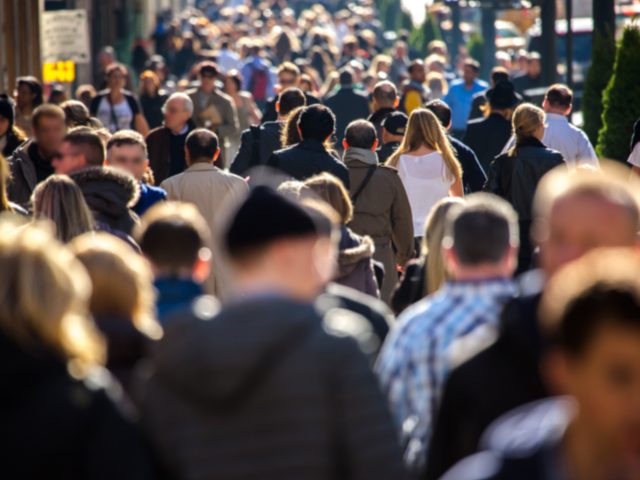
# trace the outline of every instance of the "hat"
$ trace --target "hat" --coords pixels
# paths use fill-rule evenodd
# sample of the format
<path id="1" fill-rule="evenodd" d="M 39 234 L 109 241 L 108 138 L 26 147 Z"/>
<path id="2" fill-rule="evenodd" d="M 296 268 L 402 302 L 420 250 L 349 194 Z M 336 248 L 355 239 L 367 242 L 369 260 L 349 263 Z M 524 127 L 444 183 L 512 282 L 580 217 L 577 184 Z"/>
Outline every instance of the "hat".
<path id="1" fill-rule="evenodd" d="M 266 186 L 257 186 L 249 194 L 234 215 L 224 235 L 224 242 L 227 252 L 233 257 L 249 250 L 265 246 L 279 239 L 314 235 L 330 232 L 332 228 L 331 222 L 327 218 L 323 221 L 320 214 L 310 209 L 306 209 Z"/>
<path id="2" fill-rule="evenodd" d="M 400 112 L 392 112 L 383 119 L 381 126 L 386 130 L 393 135 L 404 135 L 408 121 L 408 117 L 404 113 Z"/>
<path id="3" fill-rule="evenodd" d="M 10 97 L 5 94 L 0 94 L 0 116 L 9 120 L 9 128 L 13 127 L 14 119 L 14 107 L 13 102 Z"/>
<path id="4" fill-rule="evenodd" d="M 499 109 L 514 108 L 519 102 L 518 96 L 516 96 L 513 84 L 509 81 L 504 80 L 499 82 L 492 88 L 487 91 L 485 95 L 491 107 Z"/>

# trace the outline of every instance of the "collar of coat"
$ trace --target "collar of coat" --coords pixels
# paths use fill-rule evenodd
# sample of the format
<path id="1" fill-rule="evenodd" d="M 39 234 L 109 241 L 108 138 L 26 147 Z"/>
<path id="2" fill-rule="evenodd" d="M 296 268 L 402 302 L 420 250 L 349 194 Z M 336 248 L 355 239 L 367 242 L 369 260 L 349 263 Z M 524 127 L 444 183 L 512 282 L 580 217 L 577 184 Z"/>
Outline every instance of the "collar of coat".
<path id="1" fill-rule="evenodd" d="M 362 148 L 350 147 L 345 151 L 344 156 L 344 164 L 351 162 L 356 161 L 369 165 L 378 165 L 378 158 L 375 152 L 371 150 Z"/>

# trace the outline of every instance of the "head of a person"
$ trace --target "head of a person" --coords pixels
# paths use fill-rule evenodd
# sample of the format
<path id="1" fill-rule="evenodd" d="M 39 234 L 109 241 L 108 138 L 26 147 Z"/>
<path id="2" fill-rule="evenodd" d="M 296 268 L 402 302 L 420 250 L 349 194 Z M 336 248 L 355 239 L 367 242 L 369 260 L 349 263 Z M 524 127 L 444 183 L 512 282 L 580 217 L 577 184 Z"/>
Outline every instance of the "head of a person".
<path id="1" fill-rule="evenodd" d="M 85 233 L 90 232 L 94 229 L 94 220 L 91 212 L 80 189 L 68 176 L 55 174 L 37 185 L 32 195 L 32 202 L 34 218 L 49 220 L 53 225 L 56 238 L 61 242 L 67 243 L 76 237 Z"/>
<path id="2" fill-rule="evenodd" d="M 283 62 L 277 70 L 278 83 L 282 90 L 290 87 L 297 87 L 300 75 L 300 70 L 297 65 L 291 62 Z"/>
<path id="3" fill-rule="evenodd" d="M 32 117 L 32 126 L 34 137 L 38 147 L 45 157 L 50 157 L 59 150 L 66 133 L 65 112 L 58 106 L 45 104 L 36 108 Z"/>
<path id="4" fill-rule="evenodd" d="M 427 49 L 429 54 L 436 54 L 446 58 L 448 54 L 448 50 L 447 46 L 445 42 L 441 40 L 433 40 L 428 43 Z"/>
<path id="5" fill-rule="evenodd" d="M 100 66 L 104 69 L 110 65 L 115 62 L 116 56 L 114 47 L 108 45 L 108 46 L 103 47 L 100 51 L 98 55 L 98 62 Z"/>
<path id="6" fill-rule="evenodd" d="M 352 86 L 354 82 L 354 78 L 353 71 L 348 68 L 345 68 L 340 71 L 339 78 L 339 82 L 341 87 L 350 87 Z"/>
<path id="7" fill-rule="evenodd" d="M 540 313 L 543 329 L 552 345 L 543 363 L 545 376 L 553 391 L 559 394 L 569 395 L 575 403 L 575 414 L 571 428 L 582 435 L 581 442 L 606 446 L 605 466 L 609 469 L 630 468 L 634 474 L 625 478 L 637 478 L 639 465 L 629 462 L 638 458 L 640 441 L 640 414 L 638 394 L 640 387 L 640 278 L 638 274 L 640 258 L 634 249 L 596 249 L 559 270 L 550 281 L 542 299 Z"/>
<path id="8" fill-rule="evenodd" d="M 79 86 L 76 90 L 75 94 L 75 98 L 82 102 L 87 108 L 89 108 L 93 99 L 97 94 L 96 90 L 92 85 L 88 84 L 84 84 Z"/>
<path id="9" fill-rule="evenodd" d="M 0 329 L 6 337 L 24 349 L 39 347 L 68 363 L 74 374 L 85 374 L 95 366 L 103 363 L 105 359 L 104 343 L 89 318 L 88 305 L 91 289 L 90 279 L 84 268 L 68 249 L 55 239 L 49 228 L 39 222 L 19 228 L 11 221 L 5 220 L 0 223 L 0 278 Z"/>
<path id="10" fill-rule="evenodd" d="M 211 241 L 211 234 L 207 223 L 194 205 L 185 203 L 169 201 L 159 203 L 150 208 L 141 218 L 141 222 L 134 232 L 134 236 L 144 255 L 150 263 L 155 278 L 181 278 L 192 279 L 199 283 L 203 283 L 209 275 L 210 269 L 211 251 L 209 246 Z"/>
<path id="11" fill-rule="evenodd" d="M 198 128 L 189 133 L 185 142 L 185 157 L 187 165 L 192 165 L 195 163 L 214 163 L 218 157 L 220 153 L 219 141 L 217 135 L 209 129 L 202 128 Z"/>
<path id="12" fill-rule="evenodd" d="M 210 93 L 214 91 L 216 87 L 216 80 L 219 74 L 219 69 L 216 63 L 209 61 L 204 61 L 199 64 L 197 68 L 199 83 L 200 81 L 200 90 L 206 93 Z"/>
<path id="13" fill-rule="evenodd" d="M 539 184 L 534 198 L 532 236 L 533 242 L 540 247 L 540 266 L 547 276 L 552 276 L 558 269 L 597 247 L 632 247 L 638 245 L 638 231 L 640 227 L 640 202 L 638 198 L 638 186 L 634 180 L 629 178 L 626 169 L 613 165 L 604 165 L 602 171 L 556 169 L 543 177 Z"/>
<path id="14" fill-rule="evenodd" d="M 429 72 L 445 73 L 446 59 L 440 55 L 436 54 L 431 54 L 426 58 L 425 63 Z"/>
<path id="15" fill-rule="evenodd" d="M 408 73 L 411 80 L 420 83 L 424 83 L 426 80 L 426 70 L 424 62 L 420 58 L 412 61 L 408 68 Z"/>
<path id="16" fill-rule="evenodd" d="M 306 104 L 306 98 L 303 91 L 295 87 L 285 88 L 278 96 L 275 107 L 280 119 L 286 119 L 292 111 L 300 107 L 304 107 Z"/>
<path id="17" fill-rule="evenodd" d="M 374 110 L 378 110 L 382 108 L 389 108 L 393 109 L 397 108 L 399 101 L 398 92 L 396 87 L 392 82 L 385 80 L 386 81 L 381 81 L 375 84 L 372 94 L 373 104 Z"/>
<path id="18" fill-rule="evenodd" d="M 385 117 L 381 124 L 382 128 L 381 139 L 383 145 L 392 142 L 402 142 L 405 134 L 408 122 L 408 118 L 404 113 L 395 111 L 397 112 L 392 112 Z"/>
<path id="19" fill-rule="evenodd" d="M 154 71 L 150 70 L 144 70 L 140 75 L 140 88 L 141 94 L 152 97 L 158 95 L 161 85 L 160 80 L 158 76 Z"/>
<path id="20" fill-rule="evenodd" d="M 355 56 L 358 46 L 358 42 L 355 36 L 350 35 L 345 37 L 343 43 L 343 57 L 350 57 Z"/>
<path id="21" fill-rule="evenodd" d="M 176 133 L 182 131 L 189 121 L 193 113 L 194 108 L 192 100 L 186 93 L 180 92 L 175 92 L 166 101 L 162 108 L 164 119 L 164 125 L 172 131 Z"/>
<path id="22" fill-rule="evenodd" d="M 480 66 L 479 62 L 473 59 L 466 59 L 463 65 L 463 79 L 466 84 L 470 84 L 474 82 L 478 76 L 480 72 Z"/>
<path id="23" fill-rule="evenodd" d="M 350 123 L 345 130 L 345 136 L 343 142 L 344 149 L 357 148 L 375 151 L 378 145 L 378 141 L 375 128 L 372 123 L 366 120 L 355 120 Z"/>
<path id="24" fill-rule="evenodd" d="M 61 85 L 54 85 L 52 88 L 48 98 L 48 103 L 57 105 L 61 104 L 67 100 L 67 96 L 65 88 Z"/>
<path id="25" fill-rule="evenodd" d="M 107 67 L 105 72 L 107 85 L 110 90 L 117 91 L 123 90 L 125 87 L 127 82 L 128 70 L 124 65 L 116 63 L 112 63 Z"/>
<path id="26" fill-rule="evenodd" d="M 111 166 L 130 173 L 136 180 L 141 181 L 145 175 L 149 164 L 147 146 L 143 136 L 135 130 L 120 130 L 111 136 L 106 145 L 107 163 Z"/>
<path id="27" fill-rule="evenodd" d="M 543 103 L 543 108 L 546 113 L 553 113 L 566 116 L 571 113 L 573 100 L 573 91 L 568 86 L 560 84 L 555 84 L 547 89 Z"/>
<path id="28" fill-rule="evenodd" d="M 337 214 L 322 202 L 300 204 L 288 199 L 267 187 L 260 186 L 253 189 L 231 218 L 223 236 L 223 244 L 228 256 L 237 293 L 267 290 L 309 304 L 334 276 L 337 251 Z"/>
<path id="29" fill-rule="evenodd" d="M 510 81 L 509 71 L 505 67 L 497 66 L 492 69 L 490 76 L 490 80 L 491 86 L 495 87 L 499 82 L 504 81 Z"/>
<path id="30" fill-rule="evenodd" d="M 431 98 L 435 99 L 439 99 L 445 96 L 448 92 L 448 83 L 446 79 L 442 73 L 433 71 L 430 71 L 427 76 L 427 86 L 431 92 Z"/>
<path id="31" fill-rule="evenodd" d="M 346 225 L 353 219 L 353 206 L 348 192 L 341 181 L 336 177 L 328 173 L 322 173 L 308 179 L 304 182 L 305 190 L 305 196 L 320 199 L 332 208 L 338 215 L 341 225 Z M 308 191 L 312 195 L 307 195 Z"/>
<path id="32" fill-rule="evenodd" d="M 15 118 L 15 113 L 14 106 L 13 102 L 8 95 L 4 94 L 0 94 L 0 137 L 4 136 L 13 129 L 14 122 Z"/>
<path id="33" fill-rule="evenodd" d="M 162 335 L 162 330 L 155 318 L 155 294 L 153 288 L 153 277 L 148 263 L 126 243 L 112 234 L 99 232 L 80 236 L 74 239 L 70 246 L 72 251 L 85 268 L 91 280 L 92 288 L 89 304 L 91 314 L 106 329 L 105 322 L 130 322 L 137 330 L 153 339 L 159 339 Z"/>
<path id="34" fill-rule="evenodd" d="M 305 107 L 301 113 L 297 124 L 299 130 L 300 136 L 302 140 L 314 140 L 320 142 L 324 142 L 334 133 L 336 121 L 335 116 L 331 110 L 325 106 L 316 104 Z"/>
<path id="35" fill-rule="evenodd" d="M 99 135 L 89 127 L 77 127 L 69 131 L 69 132 L 64 138 L 58 153 L 52 158 L 52 165 L 56 174 L 69 174 L 84 168 L 104 166 L 105 158 L 105 147 L 103 141 Z"/>
<path id="36" fill-rule="evenodd" d="M 226 94 L 233 95 L 241 91 L 242 87 L 242 77 L 239 71 L 234 69 L 230 71 L 225 75 L 224 84 L 224 89 Z"/>
<path id="37" fill-rule="evenodd" d="M 42 83 L 35 77 L 31 76 L 25 76 L 23 77 L 18 77 L 16 83 L 15 98 L 18 109 L 24 109 L 29 108 L 33 109 L 43 104 L 44 100 Z"/>
<path id="38" fill-rule="evenodd" d="M 437 118 L 444 129 L 447 130 L 451 127 L 451 120 L 452 116 L 451 109 L 448 104 L 441 100 L 430 100 L 425 106 L 425 108 L 433 113 Z"/>
<path id="39" fill-rule="evenodd" d="M 491 113 L 501 113 L 505 118 L 510 119 L 514 110 L 518 104 L 519 100 L 515 92 L 513 84 L 508 80 L 501 80 L 485 93 L 488 103 L 488 108 L 483 108 L 485 116 Z"/>
<path id="40" fill-rule="evenodd" d="M 408 48 L 406 43 L 402 41 L 397 41 L 394 45 L 394 57 L 399 59 L 403 59 L 407 57 L 408 53 Z"/>
<path id="41" fill-rule="evenodd" d="M 448 212 L 445 223 L 445 233 L 442 244 L 444 251 L 447 269 L 455 280 L 478 280 L 511 277 L 517 266 L 517 253 L 519 245 L 519 231 L 517 215 L 509 203 L 495 195 L 484 193 L 477 193 L 466 197 L 464 204 L 453 206 Z"/>
<path id="42" fill-rule="evenodd" d="M 64 110 L 65 120 L 67 128 L 73 128 L 79 126 L 92 126 L 91 116 L 89 110 L 84 103 L 78 100 L 68 100 L 59 105 Z"/>
<path id="43" fill-rule="evenodd" d="M 541 73 L 541 55 L 537 52 L 531 52 L 528 56 L 526 65 L 528 77 L 529 76 L 533 78 L 537 78 Z"/>
<path id="44" fill-rule="evenodd" d="M 530 103 L 523 103 L 516 108 L 513 114 L 512 121 L 513 133 L 515 137 L 517 145 L 528 139 L 534 138 L 541 141 L 544 137 L 546 116 L 542 109 Z"/>

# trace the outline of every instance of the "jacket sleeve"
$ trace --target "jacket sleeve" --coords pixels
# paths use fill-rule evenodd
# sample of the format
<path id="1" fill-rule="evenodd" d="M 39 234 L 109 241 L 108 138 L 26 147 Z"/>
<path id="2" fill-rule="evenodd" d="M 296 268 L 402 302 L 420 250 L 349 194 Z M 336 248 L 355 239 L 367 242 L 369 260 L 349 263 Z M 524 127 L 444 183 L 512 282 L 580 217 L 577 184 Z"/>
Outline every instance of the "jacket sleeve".
<path id="1" fill-rule="evenodd" d="M 395 186 L 395 196 L 391 208 L 391 217 L 392 239 L 397 251 L 397 263 L 404 265 L 413 257 L 414 251 L 414 237 L 412 213 L 408 198 L 402 182 L 398 176 L 394 174 L 393 179 Z"/>
<path id="2" fill-rule="evenodd" d="M 488 174 L 488 178 L 483 190 L 486 192 L 492 193 L 499 196 L 504 198 L 505 192 L 503 192 L 500 183 L 500 170 L 501 163 L 498 157 L 492 161 L 490 165 Z"/>
<path id="3" fill-rule="evenodd" d="M 237 111 L 235 105 L 230 101 L 224 101 L 224 108 L 222 114 L 222 124 L 217 127 L 218 133 L 223 137 L 228 137 L 233 135 L 239 131 L 239 123 Z"/>
<path id="4" fill-rule="evenodd" d="M 241 176 L 249 169 L 252 153 L 252 139 L 251 130 L 247 129 L 242 133 L 241 140 L 241 145 L 230 167 L 230 172 Z"/>

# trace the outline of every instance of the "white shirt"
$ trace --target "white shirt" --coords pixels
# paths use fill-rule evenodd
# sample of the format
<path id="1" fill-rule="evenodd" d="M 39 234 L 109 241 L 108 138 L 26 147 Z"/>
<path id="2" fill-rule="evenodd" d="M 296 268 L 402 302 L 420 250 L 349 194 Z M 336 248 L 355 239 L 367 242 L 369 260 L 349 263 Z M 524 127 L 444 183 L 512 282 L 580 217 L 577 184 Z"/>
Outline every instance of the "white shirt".
<path id="1" fill-rule="evenodd" d="M 629 156 L 627 162 L 633 166 L 638 167 L 640 167 L 640 142 L 638 142 L 634 147 Z"/>
<path id="2" fill-rule="evenodd" d="M 417 156 L 404 154 L 400 156 L 398 163 L 398 170 L 399 176 L 405 188 L 412 211 L 414 233 L 417 237 L 423 235 L 427 217 L 436 203 L 447 196 L 454 180 L 448 178 L 447 169 L 444 160 L 439 152 L 433 152 L 425 155 Z"/>
<path id="3" fill-rule="evenodd" d="M 97 114 L 96 116 L 107 129 L 112 133 L 114 133 L 120 130 L 130 129 L 133 120 L 134 114 L 128 102 L 125 98 L 119 103 L 112 106 L 106 94 L 101 100 L 99 104 Z"/>
<path id="4" fill-rule="evenodd" d="M 557 151 L 561 153 L 566 163 L 570 166 L 586 165 L 599 168 L 599 161 L 594 149 L 585 133 L 580 129 L 571 124 L 565 116 L 559 114 L 547 113 L 547 124 L 542 142 L 549 148 Z M 515 140 L 513 136 L 501 152 L 504 153 L 514 146 Z"/>
<path id="5" fill-rule="evenodd" d="M 229 71 L 234 69 L 241 70 L 243 66 L 243 64 L 238 55 L 234 52 L 230 50 L 220 50 L 217 59 L 217 63 L 223 73 L 227 73 Z"/>

